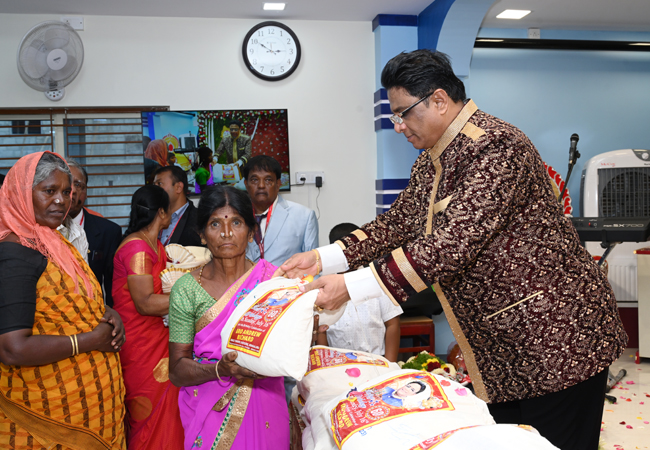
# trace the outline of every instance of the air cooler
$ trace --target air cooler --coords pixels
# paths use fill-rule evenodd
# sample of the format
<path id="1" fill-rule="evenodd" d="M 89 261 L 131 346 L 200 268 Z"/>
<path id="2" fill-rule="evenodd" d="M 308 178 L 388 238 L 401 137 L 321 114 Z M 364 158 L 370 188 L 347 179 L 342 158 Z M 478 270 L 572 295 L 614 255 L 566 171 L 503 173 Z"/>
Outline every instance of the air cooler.
<path id="1" fill-rule="evenodd" d="M 580 212 L 582 217 L 650 217 L 650 150 L 638 149 L 621 149 L 600 154 L 588 160 L 582 172 Z M 648 242 L 642 243 L 621 243 L 616 246 L 607 258 L 609 269 L 609 280 L 614 290 L 619 306 L 631 306 L 638 301 L 637 290 L 637 264 L 634 249 L 650 246 Z M 597 256 L 602 255 L 604 251 L 599 243 L 589 242 L 586 248 L 591 254 Z"/>

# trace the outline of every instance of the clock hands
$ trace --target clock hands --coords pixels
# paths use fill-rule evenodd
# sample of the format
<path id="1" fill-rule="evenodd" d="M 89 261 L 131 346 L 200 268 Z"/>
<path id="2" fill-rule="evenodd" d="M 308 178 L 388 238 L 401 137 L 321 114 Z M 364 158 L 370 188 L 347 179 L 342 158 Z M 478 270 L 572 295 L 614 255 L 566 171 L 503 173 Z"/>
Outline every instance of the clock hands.
<path id="1" fill-rule="evenodd" d="M 272 42 L 271 45 L 270 43 L 271 47 L 270 49 L 263 44 L 261 42 L 260 45 L 267 50 L 267 53 L 270 53 L 277 54 L 283 50 L 273 50 L 272 47 Z"/>

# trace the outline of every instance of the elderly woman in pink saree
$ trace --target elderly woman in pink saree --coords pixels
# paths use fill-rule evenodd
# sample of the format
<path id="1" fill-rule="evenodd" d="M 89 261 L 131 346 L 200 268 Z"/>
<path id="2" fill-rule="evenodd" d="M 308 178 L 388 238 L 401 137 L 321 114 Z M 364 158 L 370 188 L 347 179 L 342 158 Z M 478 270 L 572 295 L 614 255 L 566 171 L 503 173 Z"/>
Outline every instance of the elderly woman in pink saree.
<path id="1" fill-rule="evenodd" d="M 264 378 L 236 364 L 237 352 L 221 353 L 221 331 L 235 307 L 257 284 L 272 277 L 275 266 L 263 260 L 253 263 L 244 256 L 248 242 L 252 242 L 256 223 L 250 200 L 244 192 L 230 187 L 214 186 L 203 193 L 198 210 L 197 226 L 214 258 L 209 263 L 182 277 L 173 287 L 170 298 L 169 322 L 170 330 L 170 381 L 181 388 L 179 398 L 181 418 L 185 432 L 184 449 L 269 449 L 289 449 L 289 417 L 282 378 Z"/>

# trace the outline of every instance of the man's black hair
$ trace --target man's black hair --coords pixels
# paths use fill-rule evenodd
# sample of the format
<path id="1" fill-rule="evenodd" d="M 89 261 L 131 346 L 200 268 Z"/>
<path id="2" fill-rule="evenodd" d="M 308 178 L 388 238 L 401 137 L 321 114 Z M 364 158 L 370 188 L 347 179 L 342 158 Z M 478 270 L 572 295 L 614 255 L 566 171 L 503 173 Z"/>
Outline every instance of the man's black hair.
<path id="1" fill-rule="evenodd" d="M 266 155 L 257 155 L 249 160 L 243 168 L 243 175 L 245 180 L 248 180 L 249 173 L 252 171 L 264 171 L 268 172 L 275 173 L 277 179 L 281 179 L 281 167 L 278 161 L 271 157 Z"/>
<path id="2" fill-rule="evenodd" d="M 169 172 L 174 184 L 179 182 L 183 183 L 184 188 L 183 192 L 187 194 L 188 188 L 188 180 L 186 172 L 179 167 L 174 165 L 175 166 L 168 166 L 162 167 L 158 169 L 154 172 L 154 180 L 156 175 L 164 173 Z"/>
<path id="3" fill-rule="evenodd" d="M 240 127 L 238 128 L 242 128 L 242 122 L 238 120 L 234 119 L 229 122 L 229 127 L 233 125 L 236 125 Z"/>
<path id="4" fill-rule="evenodd" d="M 329 235 L 330 244 L 332 244 L 338 240 L 351 233 L 360 227 L 356 225 L 351 223 L 342 223 L 333 227 L 330 232 Z"/>
<path id="5" fill-rule="evenodd" d="M 393 88 L 403 88 L 413 97 L 421 98 L 439 89 L 444 90 L 453 102 L 466 101 L 466 96 L 464 84 L 454 73 L 448 55 L 430 50 L 423 49 L 407 53 L 403 52 L 390 60 L 383 69 L 381 77 L 381 83 L 386 90 Z M 428 105 L 428 99 L 424 102 Z"/>

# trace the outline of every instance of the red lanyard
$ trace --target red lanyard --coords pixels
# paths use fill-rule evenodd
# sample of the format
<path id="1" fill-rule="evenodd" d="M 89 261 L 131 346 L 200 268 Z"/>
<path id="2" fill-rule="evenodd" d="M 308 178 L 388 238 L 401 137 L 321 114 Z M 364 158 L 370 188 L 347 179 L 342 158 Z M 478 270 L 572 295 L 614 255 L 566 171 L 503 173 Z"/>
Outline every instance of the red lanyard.
<path id="1" fill-rule="evenodd" d="M 266 221 L 264 230 L 264 234 L 258 244 L 258 246 L 260 250 L 260 259 L 264 259 L 264 240 L 266 236 L 266 232 L 268 228 L 271 218 L 273 207 L 273 203 L 269 208 L 266 218 Z"/>
<path id="2" fill-rule="evenodd" d="M 79 224 L 81 228 L 82 226 L 83 228 L 84 217 L 85 219 L 83 208 L 81 212 L 82 216 L 82 217 Z"/>
<path id="3" fill-rule="evenodd" d="M 174 228 L 170 234 L 169 233 L 168 237 L 163 245 L 165 246 L 168 245 L 174 233 L 176 228 L 180 222 L 182 215 L 181 216 L 174 227 Z"/>

